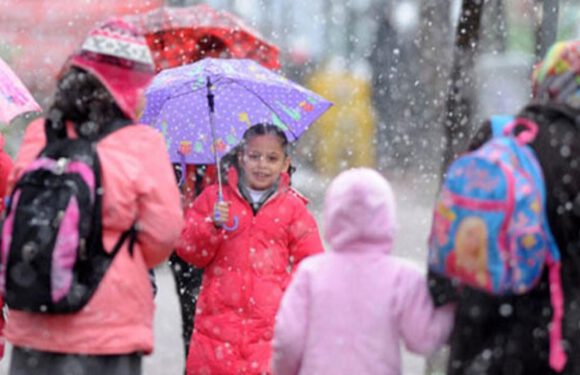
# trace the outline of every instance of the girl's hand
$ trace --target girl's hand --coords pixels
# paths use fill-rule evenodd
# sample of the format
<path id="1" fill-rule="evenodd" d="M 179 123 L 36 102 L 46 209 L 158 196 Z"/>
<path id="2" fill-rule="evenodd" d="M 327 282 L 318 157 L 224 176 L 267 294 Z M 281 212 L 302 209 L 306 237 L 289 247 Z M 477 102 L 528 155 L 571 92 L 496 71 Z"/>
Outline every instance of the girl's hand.
<path id="1" fill-rule="evenodd" d="M 230 202 L 222 201 L 221 202 L 217 202 L 214 206 L 214 213 L 213 218 L 212 218 L 214 223 L 217 227 L 221 227 L 222 226 L 229 221 L 229 212 Z"/>

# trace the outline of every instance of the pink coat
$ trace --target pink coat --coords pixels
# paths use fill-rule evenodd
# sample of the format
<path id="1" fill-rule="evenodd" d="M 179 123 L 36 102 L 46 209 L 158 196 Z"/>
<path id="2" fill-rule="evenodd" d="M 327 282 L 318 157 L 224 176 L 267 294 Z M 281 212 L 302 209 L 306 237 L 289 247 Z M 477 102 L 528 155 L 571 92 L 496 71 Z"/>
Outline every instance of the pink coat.
<path id="1" fill-rule="evenodd" d="M 103 204 L 103 227 L 105 248 L 111 249 L 123 231 L 127 230 L 136 219 L 139 231 L 133 257 L 129 253 L 126 244 L 116 257 L 89 303 L 79 313 L 58 315 L 43 315 L 10 310 L 5 329 L 6 339 L 15 345 L 51 352 L 93 354 L 122 354 L 140 351 L 147 353 L 153 350 L 153 334 L 152 330 L 154 306 L 152 290 L 147 271 L 167 258 L 173 248 L 182 228 L 183 220 L 179 194 L 167 152 L 161 135 L 151 128 L 141 125 L 135 125 L 121 129 L 103 140 L 97 146 L 101 163 L 104 193 Z M 43 120 L 37 120 L 28 127 L 15 166 L 12 183 L 36 156 L 45 143 Z"/>
<path id="2" fill-rule="evenodd" d="M 452 308 L 435 309 L 430 299 L 425 278 L 419 270 L 409 262 L 390 255 L 395 229 L 395 204 L 389 184 L 377 173 L 368 169 L 353 169 L 342 174 L 334 180 L 326 196 L 324 219 L 325 238 L 332 251 L 311 257 L 302 262 L 284 296 L 276 319 L 272 366 L 274 375 L 339 374 L 392 375 L 401 373 L 400 341 L 413 353 L 428 355 L 443 345 L 450 334 L 453 318 Z"/>

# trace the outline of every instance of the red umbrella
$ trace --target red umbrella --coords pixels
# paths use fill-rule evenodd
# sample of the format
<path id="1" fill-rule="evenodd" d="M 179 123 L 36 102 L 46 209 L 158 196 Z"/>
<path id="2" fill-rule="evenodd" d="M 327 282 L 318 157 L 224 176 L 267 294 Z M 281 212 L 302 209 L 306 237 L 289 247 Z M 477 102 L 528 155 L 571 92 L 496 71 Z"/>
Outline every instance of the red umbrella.
<path id="1" fill-rule="evenodd" d="M 227 57 L 240 58 L 249 58 L 270 69 L 279 69 L 279 51 L 277 47 L 263 39 L 259 32 L 248 26 L 238 17 L 225 11 L 219 11 L 205 4 L 186 7 L 161 7 L 143 14 L 123 17 L 125 20 L 137 26 L 143 33 L 152 51 L 157 71 L 164 69 L 194 62 L 205 57 L 221 57 L 224 53 Z"/>

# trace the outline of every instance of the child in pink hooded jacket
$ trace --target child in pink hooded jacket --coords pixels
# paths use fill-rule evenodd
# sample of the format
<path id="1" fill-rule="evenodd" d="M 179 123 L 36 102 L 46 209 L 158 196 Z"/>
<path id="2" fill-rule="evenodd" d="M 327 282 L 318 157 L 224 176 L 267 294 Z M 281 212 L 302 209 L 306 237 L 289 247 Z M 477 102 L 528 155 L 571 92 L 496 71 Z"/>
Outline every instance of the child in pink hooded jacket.
<path id="1" fill-rule="evenodd" d="M 425 277 L 415 266 L 404 260 L 390 255 L 396 226 L 395 203 L 389 183 L 381 175 L 370 169 L 362 168 L 345 171 L 333 181 L 326 195 L 324 218 L 325 239 L 332 250 L 328 253 L 312 256 L 301 263 L 283 298 L 277 315 L 273 345 L 272 371 L 274 375 L 339 374 L 392 375 L 401 373 L 400 342 L 404 343 L 409 351 L 422 355 L 428 355 L 442 346 L 448 338 L 453 324 L 453 307 L 435 309 L 429 296 Z"/>

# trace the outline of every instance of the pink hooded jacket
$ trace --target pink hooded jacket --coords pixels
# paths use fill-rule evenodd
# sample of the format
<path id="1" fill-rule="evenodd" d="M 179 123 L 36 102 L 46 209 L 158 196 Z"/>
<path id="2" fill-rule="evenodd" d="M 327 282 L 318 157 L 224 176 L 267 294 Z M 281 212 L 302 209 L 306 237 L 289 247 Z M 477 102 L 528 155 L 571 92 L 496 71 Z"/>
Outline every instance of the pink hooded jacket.
<path id="1" fill-rule="evenodd" d="M 151 285 L 147 271 L 167 258 L 179 236 L 183 222 L 179 193 L 162 136 L 152 128 L 142 125 L 131 125 L 117 131 L 99 142 L 97 147 L 101 164 L 103 192 L 103 234 L 105 249 L 112 249 L 122 232 L 130 228 L 133 222 L 137 221 L 138 233 L 133 256 L 129 254 L 126 243 L 115 258 L 92 298 L 82 310 L 74 314 L 46 315 L 10 310 L 5 329 L 6 339 L 15 345 L 50 352 L 89 354 L 126 354 L 136 352 L 150 353 L 153 349 L 153 317 L 154 305 Z M 10 186 L 22 173 L 24 168 L 34 159 L 45 144 L 44 120 L 40 119 L 32 123 L 27 130 L 17 158 Z"/>
<path id="2" fill-rule="evenodd" d="M 453 317 L 452 306 L 435 310 L 429 296 L 426 279 L 416 267 L 406 261 L 390 255 L 396 226 L 393 194 L 387 181 L 373 170 L 361 168 L 344 172 L 333 181 L 326 195 L 324 218 L 325 239 L 333 251 L 305 259 L 300 265 L 282 300 L 276 319 L 273 347 L 272 371 L 274 375 L 339 374 L 392 375 L 401 373 L 400 340 L 411 352 L 428 355 L 443 345 L 451 332 Z"/>

